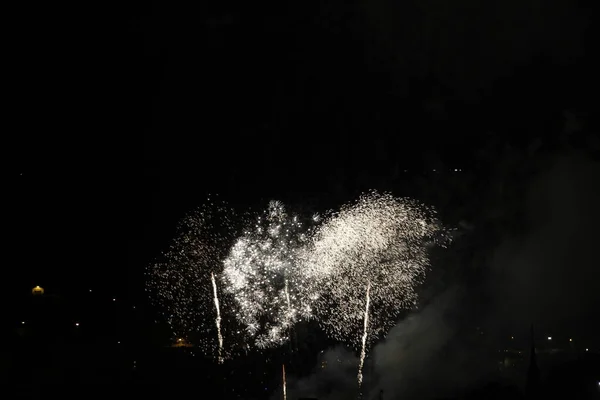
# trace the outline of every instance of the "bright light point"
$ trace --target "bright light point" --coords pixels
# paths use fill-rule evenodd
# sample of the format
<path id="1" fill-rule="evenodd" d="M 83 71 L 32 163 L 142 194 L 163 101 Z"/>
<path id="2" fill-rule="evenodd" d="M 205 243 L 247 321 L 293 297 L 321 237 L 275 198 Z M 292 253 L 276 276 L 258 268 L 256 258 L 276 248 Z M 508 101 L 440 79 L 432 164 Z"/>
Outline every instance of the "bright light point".
<path id="1" fill-rule="evenodd" d="M 75 322 L 75 326 L 78 327 L 79 325 L 78 321 L 76 324 Z"/>
<path id="2" fill-rule="evenodd" d="M 25 324 L 25 321 L 20 322 L 23 324 Z"/>
<path id="3" fill-rule="evenodd" d="M 572 342 L 573 341 L 571 337 L 569 340 L 569 342 Z"/>
<path id="4" fill-rule="evenodd" d="M 549 337 L 547 338 L 549 341 L 553 339 L 552 338 L 551 336 L 547 336 Z"/>
<path id="5" fill-rule="evenodd" d="M 511 336 L 511 340 L 514 340 L 514 336 Z"/>
<path id="6" fill-rule="evenodd" d="M 111 299 L 114 301 L 112 302 L 116 301 L 116 298 Z"/>
<path id="7" fill-rule="evenodd" d="M 89 289 L 90 294 L 92 291 L 92 289 Z"/>
<path id="8" fill-rule="evenodd" d="M 122 342 L 118 341 L 117 340 L 117 344 L 120 344 Z"/>
<path id="9" fill-rule="evenodd" d="M 590 350 L 587 348 L 584 350 L 587 352 Z"/>

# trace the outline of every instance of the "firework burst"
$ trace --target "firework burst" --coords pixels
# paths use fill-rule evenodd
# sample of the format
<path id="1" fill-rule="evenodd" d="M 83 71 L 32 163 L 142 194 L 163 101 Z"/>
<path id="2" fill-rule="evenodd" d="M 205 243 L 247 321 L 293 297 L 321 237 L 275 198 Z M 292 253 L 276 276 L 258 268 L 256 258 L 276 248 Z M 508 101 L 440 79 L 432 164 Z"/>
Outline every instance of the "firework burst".
<path id="1" fill-rule="evenodd" d="M 354 203 L 343 207 L 340 212 L 333 214 L 315 231 L 306 258 L 307 268 L 319 283 L 321 294 L 316 303 L 318 320 L 323 328 L 334 338 L 352 346 L 361 353 L 361 366 L 367 350 L 393 326 L 402 310 L 413 307 L 417 301 L 416 286 L 424 277 L 429 263 L 427 246 L 440 229 L 433 211 L 413 200 L 396 198 L 389 194 L 371 192 L 362 196 Z M 359 383 L 363 380 L 359 372 Z"/>
<path id="2" fill-rule="evenodd" d="M 160 261 L 151 267 L 149 287 L 177 336 L 195 334 L 206 351 L 221 362 L 243 341 L 245 350 L 251 345 L 261 348 L 275 347 L 287 343 L 295 323 L 314 317 L 330 336 L 355 348 L 360 354 L 358 381 L 362 384 L 362 368 L 369 348 L 392 327 L 403 310 L 413 307 L 417 301 L 416 286 L 424 277 L 429 264 L 428 245 L 437 242 L 445 245 L 447 238 L 436 219 L 434 211 L 413 200 L 396 198 L 389 194 L 370 192 L 323 219 L 316 215 L 306 221 L 286 211 L 282 203 L 273 200 L 244 230 L 235 228 L 249 219 L 246 214 L 235 217 L 232 209 L 221 203 L 211 202 L 187 216 L 179 226 L 178 235 Z"/>
<path id="3" fill-rule="evenodd" d="M 163 313 L 175 336 L 187 338 L 221 362 L 225 356 L 223 333 L 221 325 L 221 316 L 222 308 L 227 305 L 228 298 L 220 299 L 220 289 L 215 275 L 219 274 L 222 268 L 221 262 L 235 236 L 235 220 L 233 210 L 226 203 L 209 198 L 205 204 L 184 217 L 177 227 L 177 234 L 167 251 L 163 253 L 159 261 L 149 267 L 147 289 L 151 294 L 151 298 Z"/>
<path id="4" fill-rule="evenodd" d="M 290 331 L 295 323 L 312 315 L 311 298 L 313 283 L 304 275 L 301 262 L 303 249 L 308 239 L 307 224 L 301 222 L 298 216 L 288 214 L 281 202 L 271 201 L 267 209 L 256 218 L 255 224 L 237 239 L 224 262 L 223 279 L 225 291 L 234 297 L 237 307 L 237 319 L 246 327 L 246 331 L 254 344 L 260 348 L 274 347 L 283 344 L 289 339 Z"/>

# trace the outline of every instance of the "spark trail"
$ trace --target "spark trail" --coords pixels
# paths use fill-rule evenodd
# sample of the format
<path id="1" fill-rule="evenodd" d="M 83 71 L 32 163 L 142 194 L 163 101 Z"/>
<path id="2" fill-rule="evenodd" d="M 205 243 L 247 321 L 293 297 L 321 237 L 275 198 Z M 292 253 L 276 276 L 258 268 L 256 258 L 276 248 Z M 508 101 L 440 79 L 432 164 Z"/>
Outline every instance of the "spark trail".
<path id="1" fill-rule="evenodd" d="M 214 302 L 216 313 L 216 317 L 215 322 L 217 331 L 218 345 L 218 363 L 223 363 L 223 337 L 221 331 L 221 318 L 219 301 L 218 297 L 217 286 L 213 272 L 211 272 L 211 279 L 213 290 Z"/>
<path id="2" fill-rule="evenodd" d="M 370 283 L 368 281 L 366 291 L 365 300 L 366 306 L 365 304 L 364 319 L 363 327 L 362 346 L 360 356 L 358 372 L 358 377 L 357 375 L 359 391 L 361 388 L 363 380 L 363 376 L 362 372 L 366 355 L 366 348 L 368 333 L 369 316 L 370 296 Z"/>
<path id="3" fill-rule="evenodd" d="M 286 301 L 288 308 L 291 312 L 291 304 L 289 292 L 289 285 L 288 280 L 289 279 L 285 278 L 285 287 L 284 292 L 285 290 Z"/>
<path id="4" fill-rule="evenodd" d="M 287 388 L 286 377 L 285 364 L 282 364 L 282 392 L 283 400 L 287 400 Z"/>

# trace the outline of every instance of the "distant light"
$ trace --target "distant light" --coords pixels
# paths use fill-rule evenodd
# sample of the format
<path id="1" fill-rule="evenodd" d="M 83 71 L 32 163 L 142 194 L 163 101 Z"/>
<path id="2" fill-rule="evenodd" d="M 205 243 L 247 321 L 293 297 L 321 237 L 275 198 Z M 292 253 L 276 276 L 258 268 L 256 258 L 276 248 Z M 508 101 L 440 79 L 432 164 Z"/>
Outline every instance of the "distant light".
<path id="1" fill-rule="evenodd" d="M 511 336 L 511 340 L 514 340 L 514 336 Z"/>
<path id="2" fill-rule="evenodd" d="M 20 322 L 23 324 L 25 324 L 25 321 Z"/>
<path id="3" fill-rule="evenodd" d="M 587 352 L 590 350 L 587 348 L 584 350 Z"/>
<path id="4" fill-rule="evenodd" d="M 43 288 L 39 286 L 35 286 L 32 290 L 32 294 L 35 295 L 42 295 L 44 294 L 44 290 Z"/>
<path id="5" fill-rule="evenodd" d="M 120 344 L 122 342 L 118 341 L 117 340 L 117 344 Z"/>
<path id="6" fill-rule="evenodd" d="M 458 169 L 454 169 L 454 172 L 458 172 Z"/>
<path id="7" fill-rule="evenodd" d="M 550 336 L 549 335 L 547 339 L 550 341 L 552 340 L 552 337 Z"/>
<path id="8" fill-rule="evenodd" d="M 572 342 L 573 341 L 571 337 L 569 340 L 569 342 Z"/>
<path id="9" fill-rule="evenodd" d="M 90 294 L 92 291 L 92 289 L 89 289 Z"/>
<path id="10" fill-rule="evenodd" d="M 112 302 L 116 301 L 116 298 L 111 299 L 114 301 Z"/>
<path id="11" fill-rule="evenodd" d="M 75 326 L 78 327 L 79 325 L 78 321 L 77 323 L 76 321 Z"/>

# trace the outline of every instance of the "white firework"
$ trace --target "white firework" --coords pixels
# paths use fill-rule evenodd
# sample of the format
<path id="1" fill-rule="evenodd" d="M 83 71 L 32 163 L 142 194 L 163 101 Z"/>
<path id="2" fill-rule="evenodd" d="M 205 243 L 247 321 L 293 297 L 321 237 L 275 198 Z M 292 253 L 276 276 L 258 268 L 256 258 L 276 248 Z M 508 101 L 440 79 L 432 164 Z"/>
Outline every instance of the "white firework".
<path id="1" fill-rule="evenodd" d="M 380 194 L 373 191 L 362 196 L 354 203 L 346 206 L 329 218 L 316 230 L 306 254 L 306 268 L 322 290 L 316 304 L 318 320 L 323 328 L 334 338 L 362 350 L 367 349 L 393 326 L 402 310 L 413 307 L 417 299 L 416 286 L 424 277 L 429 265 L 428 246 L 436 233 L 440 231 L 440 224 L 434 219 L 434 211 L 413 200 L 396 198 L 389 194 Z"/>
<path id="2" fill-rule="evenodd" d="M 232 294 L 237 306 L 237 318 L 244 326 L 253 343 L 260 348 L 274 347 L 285 343 L 288 339 L 293 325 L 304 318 L 310 318 L 312 312 L 311 297 L 306 295 L 312 293 L 311 284 L 303 273 L 301 256 L 307 239 L 307 230 L 297 216 L 289 215 L 281 202 L 271 201 L 266 211 L 256 219 L 255 225 L 246 231 L 243 236 L 237 239 L 224 262 L 223 279 L 226 292 Z"/>
<path id="3" fill-rule="evenodd" d="M 147 289 L 151 294 L 151 298 L 163 313 L 174 334 L 178 338 L 184 337 L 221 362 L 228 355 L 224 348 L 223 330 L 221 324 L 222 308 L 227 305 L 227 299 L 221 299 L 215 276 L 219 274 L 222 267 L 221 263 L 235 235 L 233 211 L 226 203 L 209 199 L 207 203 L 190 213 L 179 223 L 176 236 L 167 251 L 163 253 L 158 262 L 149 267 Z"/>

